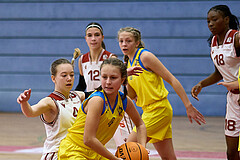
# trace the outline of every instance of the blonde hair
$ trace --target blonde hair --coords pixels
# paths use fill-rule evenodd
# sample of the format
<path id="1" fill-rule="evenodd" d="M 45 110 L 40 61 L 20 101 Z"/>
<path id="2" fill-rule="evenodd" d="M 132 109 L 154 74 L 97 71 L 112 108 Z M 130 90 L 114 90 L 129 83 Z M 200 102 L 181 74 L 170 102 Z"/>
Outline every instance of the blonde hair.
<path id="1" fill-rule="evenodd" d="M 137 48 L 144 48 L 145 46 L 142 40 L 141 39 L 141 33 L 138 29 L 131 27 L 127 27 L 123 28 L 119 28 L 121 29 L 118 31 L 118 40 L 119 38 L 120 33 L 124 32 L 128 32 L 132 34 L 136 42 L 139 42 L 139 44 Z M 127 55 L 124 55 L 124 62 L 128 62 L 129 58 Z"/>
<path id="2" fill-rule="evenodd" d="M 132 33 L 133 36 L 136 42 L 140 42 L 138 46 L 138 48 L 144 48 L 145 46 L 142 40 L 141 39 L 141 33 L 138 29 L 131 27 L 127 27 L 123 28 L 119 28 L 121 29 L 118 31 L 118 40 L 119 38 L 119 34 L 123 32 L 128 32 Z"/>

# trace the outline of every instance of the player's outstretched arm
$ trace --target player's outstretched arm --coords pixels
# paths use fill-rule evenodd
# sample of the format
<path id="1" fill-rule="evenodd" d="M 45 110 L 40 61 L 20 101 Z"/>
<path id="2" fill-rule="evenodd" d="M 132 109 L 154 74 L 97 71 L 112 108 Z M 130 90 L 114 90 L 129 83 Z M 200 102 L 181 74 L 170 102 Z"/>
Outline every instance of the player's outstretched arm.
<path id="1" fill-rule="evenodd" d="M 202 123 L 206 123 L 206 122 L 203 115 L 193 106 L 189 100 L 185 91 L 181 84 L 169 71 L 160 61 L 156 56 L 149 52 L 148 53 L 143 52 L 141 56 L 141 60 L 144 66 L 148 69 L 152 71 L 163 78 L 164 80 L 170 84 L 181 99 L 186 109 L 187 115 L 191 123 L 193 118 L 199 125 Z"/>
<path id="2" fill-rule="evenodd" d="M 28 101 L 30 99 L 31 93 L 31 89 L 27 89 L 29 90 L 26 90 L 22 93 L 21 93 L 17 99 L 17 101 L 20 105 L 23 113 L 26 117 L 36 117 L 41 115 L 42 114 L 47 112 L 52 109 L 55 105 L 51 98 L 47 97 L 42 99 L 36 104 L 31 106 Z"/>

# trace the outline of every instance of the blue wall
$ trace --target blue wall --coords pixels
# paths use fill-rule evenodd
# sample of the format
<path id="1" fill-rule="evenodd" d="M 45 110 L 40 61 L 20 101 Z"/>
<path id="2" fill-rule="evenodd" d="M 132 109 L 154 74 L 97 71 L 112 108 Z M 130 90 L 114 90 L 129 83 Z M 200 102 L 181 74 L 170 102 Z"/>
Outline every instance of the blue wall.
<path id="1" fill-rule="evenodd" d="M 86 43 L 84 39 L 84 30 L 86 25 L 90 22 L 95 21 L 100 23 L 104 29 L 105 41 L 108 51 L 115 53 L 121 58 L 122 56 L 116 38 L 118 30 L 122 27 L 131 26 L 140 29 L 146 48 L 153 52 L 161 61 L 181 82 L 194 106 L 200 110 L 204 115 L 211 116 L 222 116 L 225 114 L 226 94 L 226 88 L 215 85 L 203 89 L 199 97 L 199 102 L 191 97 L 190 93 L 191 87 L 214 71 L 214 67 L 209 55 L 210 48 L 209 48 L 206 40 L 210 34 L 206 21 L 207 11 L 213 6 L 219 4 L 225 4 L 229 6 L 233 14 L 239 16 L 240 1 L 190 1 L 186 0 L 180 1 L 117 1 L 97 1 L 31 0 L 0 0 L 0 93 L 1 97 L 0 106 L 0 111 L 5 112 L 20 112 L 20 107 L 16 101 L 19 93 L 28 88 L 32 88 L 32 96 L 30 100 L 31 104 L 35 103 L 53 91 L 54 86 L 50 79 L 50 75 L 49 68 L 52 61 L 58 58 L 63 57 L 70 60 L 75 47 L 79 47 L 83 53 L 88 51 Z M 168 90 L 170 91 L 169 98 L 174 110 L 174 115 L 186 115 L 184 106 L 179 98 L 169 84 L 165 83 Z M 78 81 L 78 69 L 76 64 L 75 70 L 76 74 L 75 87 Z"/>

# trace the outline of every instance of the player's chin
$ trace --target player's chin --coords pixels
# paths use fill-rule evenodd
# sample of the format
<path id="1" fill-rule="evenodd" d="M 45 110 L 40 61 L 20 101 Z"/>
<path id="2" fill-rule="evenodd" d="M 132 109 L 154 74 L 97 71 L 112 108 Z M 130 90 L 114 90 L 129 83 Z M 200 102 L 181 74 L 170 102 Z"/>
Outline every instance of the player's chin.
<path id="1" fill-rule="evenodd" d="M 126 49 L 122 49 L 122 53 L 125 55 L 129 54 L 128 53 L 128 50 Z"/>
<path id="2" fill-rule="evenodd" d="M 104 88 L 105 93 L 110 94 L 114 92 L 114 89 L 112 88 Z"/>
<path id="3" fill-rule="evenodd" d="M 65 86 L 67 87 L 66 88 L 70 89 L 69 88 L 71 89 L 73 87 L 72 83 L 71 85 L 69 84 Z"/>

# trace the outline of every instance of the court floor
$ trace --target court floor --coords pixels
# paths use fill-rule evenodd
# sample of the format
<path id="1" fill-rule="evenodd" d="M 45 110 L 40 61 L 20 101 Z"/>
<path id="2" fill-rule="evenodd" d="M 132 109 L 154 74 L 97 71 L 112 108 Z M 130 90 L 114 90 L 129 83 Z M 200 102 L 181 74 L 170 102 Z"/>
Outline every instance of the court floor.
<path id="1" fill-rule="evenodd" d="M 176 154 L 178 159 L 183 160 L 225 160 L 226 156 L 225 152 L 226 148 L 223 128 L 224 124 L 224 117 L 206 117 L 207 124 L 199 126 L 199 125 L 195 123 L 191 124 L 186 117 L 182 117 L 174 116 L 172 124 L 173 126 L 173 141 Z M 35 118 L 27 118 L 21 113 L 0 113 L 0 126 L 1 130 L 0 135 L 0 160 L 39 160 L 41 156 L 41 151 L 45 137 L 45 132 L 44 127 L 38 116 Z M 160 158 L 156 152 L 151 144 L 148 144 L 147 147 L 150 151 L 150 160 L 156 160 Z M 115 150 L 115 145 L 113 139 L 105 146 L 114 153 Z"/>

